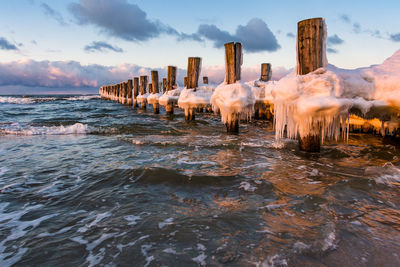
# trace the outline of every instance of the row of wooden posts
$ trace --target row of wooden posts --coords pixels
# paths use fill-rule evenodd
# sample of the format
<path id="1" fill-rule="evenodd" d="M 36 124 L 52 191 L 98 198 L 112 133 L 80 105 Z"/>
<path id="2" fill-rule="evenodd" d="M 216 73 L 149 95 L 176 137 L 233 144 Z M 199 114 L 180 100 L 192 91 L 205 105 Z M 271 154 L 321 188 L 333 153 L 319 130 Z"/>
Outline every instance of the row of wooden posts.
<path id="1" fill-rule="evenodd" d="M 320 18 L 314 18 L 298 22 L 297 41 L 297 58 L 298 62 L 297 71 L 297 75 L 304 75 L 317 69 L 324 66 L 326 30 L 324 19 Z M 135 101 L 139 93 L 144 96 L 148 83 L 148 76 L 140 76 L 140 87 L 139 84 L 139 77 L 134 77 L 132 86 L 132 80 L 114 85 L 107 85 L 100 88 L 100 92 L 103 97 L 119 101 L 124 104 L 133 105 L 138 108 L 138 101 Z M 232 84 L 241 79 L 242 52 L 242 47 L 241 43 L 230 42 L 225 44 L 225 80 L 227 84 Z M 162 83 L 159 83 L 158 71 L 151 71 L 151 83 L 148 90 L 152 93 L 159 93 L 161 87 L 166 91 L 173 90 L 176 86 L 176 67 L 172 66 L 168 66 L 168 77 L 162 79 Z M 187 75 L 184 79 L 184 84 L 186 88 L 197 88 L 201 64 L 201 58 L 197 57 L 189 57 L 188 62 Z M 321 137 L 318 130 L 313 134 L 299 139 L 300 149 L 307 151 L 319 151 Z M 261 66 L 261 75 L 260 80 L 267 81 L 271 79 L 271 65 L 264 62 Z M 226 125 L 228 132 L 238 132 L 240 118 L 239 114 L 233 114 L 234 118 L 231 122 Z M 189 109 L 185 115 L 186 120 L 190 120 L 194 119 L 194 109 Z M 173 114 L 173 104 L 166 105 L 166 114 Z M 153 104 L 154 112 L 159 114 L 159 109 L 158 104 Z M 208 84 L 208 78 L 203 76 L 203 82 Z M 146 103 L 142 103 L 142 108 L 146 108 Z"/>

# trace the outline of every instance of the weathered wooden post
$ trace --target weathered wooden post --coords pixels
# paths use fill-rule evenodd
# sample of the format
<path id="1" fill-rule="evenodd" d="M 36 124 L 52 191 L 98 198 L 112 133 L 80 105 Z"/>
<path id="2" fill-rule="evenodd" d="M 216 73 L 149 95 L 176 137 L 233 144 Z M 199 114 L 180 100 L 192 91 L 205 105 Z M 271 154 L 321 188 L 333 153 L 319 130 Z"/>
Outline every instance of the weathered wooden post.
<path id="1" fill-rule="evenodd" d="M 188 64 L 186 81 L 186 88 L 189 89 L 193 89 L 195 92 L 198 85 L 198 81 L 200 73 L 201 63 L 201 58 L 199 57 L 189 57 L 188 60 Z M 189 121 L 194 120 L 195 118 L 195 109 L 193 108 L 185 108 L 185 119 Z"/>
<path id="2" fill-rule="evenodd" d="M 176 79 L 177 67 L 173 66 L 168 66 L 167 80 L 166 89 L 167 91 L 174 90 L 176 87 Z M 173 108 L 174 104 L 172 101 L 170 102 L 168 102 L 166 106 L 166 115 L 172 115 L 174 112 Z"/>
<path id="3" fill-rule="evenodd" d="M 123 91 L 123 95 L 122 104 L 127 104 L 128 90 L 128 86 L 127 82 L 123 82 L 122 85 Z"/>
<path id="4" fill-rule="evenodd" d="M 117 84 L 117 102 L 121 103 L 121 94 L 122 96 L 121 84 L 119 84 L 121 83 Z"/>
<path id="5" fill-rule="evenodd" d="M 317 69 L 325 66 L 326 60 L 326 28 L 324 18 L 313 18 L 298 22 L 297 41 L 297 75 L 304 75 L 316 70 Z M 299 146 L 301 150 L 312 152 L 319 152 L 320 150 L 321 131 L 320 126 L 315 125 L 310 134 L 299 138 Z"/>
<path id="6" fill-rule="evenodd" d="M 208 84 L 208 77 L 207 76 L 203 76 L 203 84 Z"/>
<path id="7" fill-rule="evenodd" d="M 225 73 L 225 81 L 227 84 L 231 84 L 235 83 L 241 79 L 242 52 L 242 47 L 241 43 L 230 42 L 225 44 L 225 64 L 226 68 Z M 239 133 L 239 124 L 240 114 L 233 114 L 233 117 L 231 121 L 226 123 L 227 133 Z"/>
<path id="8" fill-rule="evenodd" d="M 184 77 L 184 87 L 187 88 L 188 81 L 188 77 Z"/>
<path id="9" fill-rule="evenodd" d="M 262 63 L 261 66 L 261 74 L 260 81 L 262 81 L 266 82 L 270 80 L 272 75 L 271 68 L 271 64 L 269 63 Z"/>
<path id="10" fill-rule="evenodd" d="M 163 78 L 162 80 L 162 84 L 163 92 L 164 94 L 166 92 L 167 84 L 167 78 Z"/>
<path id="11" fill-rule="evenodd" d="M 177 67 L 173 66 L 168 66 L 167 86 L 167 91 L 169 91 L 175 89 L 176 83 L 176 77 Z"/>
<path id="12" fill-rule="evenodd" d="M 159 92 L 159 84 L 158 71 L 151 71 L 152 85 L 152 93 L 154 94 L 158 94 Z M 153 101 L 153 106 L 154 114 L 159 114 L 159 107 L 158 98 L 154 103 Z"/>
<path id="13" fill-rule="evenodd" d="M 146 93 L 147 86 L 148 82 L 148 76 L 140 76 L 140 93 L 141 95 L 145 95 Z M 141 107 L 142 109 L 146 109 L 147 101 L 145 100 L 141 102 Z"/>
<path id="14" fill-rule="evenodd" d="M 134 77 L 133 84 L 133 88 L 134 104 L 133 102 L 134 107 L 139 107 L 137 100 L 137 97 L 139 93 L 139 79 L 138 77 Z"/>
<path id="15" fill-rule="evenodd" d="M 128 93 L 127 98 L 128 96 L 128 101 L 127 103 L 130 107 L 132 104 L 132 94 L 133 86 L 132 79 L 128 79 L 127 86 Z"/>

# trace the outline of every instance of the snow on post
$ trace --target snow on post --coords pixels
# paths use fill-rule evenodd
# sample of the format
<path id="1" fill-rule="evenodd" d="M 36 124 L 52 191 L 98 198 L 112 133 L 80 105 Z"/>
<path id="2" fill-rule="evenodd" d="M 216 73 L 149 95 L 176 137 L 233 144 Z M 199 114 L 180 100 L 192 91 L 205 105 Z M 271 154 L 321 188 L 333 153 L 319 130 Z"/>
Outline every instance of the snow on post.
<path id="1" fill-rule="evenodd" d="M 216 88 L 211 98 L 211 103 L 215 112 L 220 111 L 222 121 L 226 126 L 228 133 L 239 133 L 239 121 L 241 117 L 248 119 L 251 115 L 253 113 L 255 100 L 250 86 L 240 82 L 242 59 L 242 47 L 240 43 L 232 43 L 225 43 L 225 81 Z"/>
<path id="2" fill-rule="evenodd" d="M 304 75 L 314 71 L 322 67 L 327 67 L 326 52 L 326 37 L 327 35 L 325 22 L 323 18 L 313 18 L 298 22 L 297 43 L 297 75 Z M 309 130 L 306 135 L 300 135 L 299 140 L 299 146 L 301 150 L 312 152 L 320 152 L 321 128 L 321 124 L 311 122 Z"/>
<path id="3" fill-rule="evenodd" d="M 149 94 L 150 93 L 147 93 L 148 80 L 148 76 L 140 76 L 140 92 L 138 96 L 137 97 L 137 102 L 141 104 L 140 105 L 142 109 L 146 109 L 147 102 L 147 98 Z"/>
<path id="4" fill-rule="evenodd" d="M 164 94 L 159 98 L 159 104 L 163 106 L 165 106 L 166 111 L 166 115 L 171 115 L 174 113 L 173 108 L 175 104 L 177 104 L 181 89 L 179 89 L 176 83 L 176 79 L 177 67 L 173 66 L 168 66 L 168 73 L 166 83 L 166 90 Z"/>
<path id="5" fill-rule="evenodd" d="M 133 90 L 134 104 L 133 102 L 134 107 L 140 107 L 138 106 L 137 97 L 139 93 L 139 77 L 134 77 L 133 84 Z"/>
<path id="6" fill-rule="evenodd" d="M 132 104 L 132 91 L 133 87 L 132 83 L 132 79 L 128 79 L 127 85 L 128 95 L 127 93 L 128 101 L 127 103 L 130 107 Z"/>
<path id="7" fill-rule="evenodd" d="M 148 103 L 153 105 L 154 113 L 155 114 L 159 114 L 159 97 L 162 96 L 162 93 L 159 93 L 159 84 L 158 71 L 151 71 L 151 75 L 152 81 L 151 86 L 151 90 L 150 90 L 151 94 L 147 97 L 147 101 Z M 150 88 L 150 84 L 149 87 Z"/>

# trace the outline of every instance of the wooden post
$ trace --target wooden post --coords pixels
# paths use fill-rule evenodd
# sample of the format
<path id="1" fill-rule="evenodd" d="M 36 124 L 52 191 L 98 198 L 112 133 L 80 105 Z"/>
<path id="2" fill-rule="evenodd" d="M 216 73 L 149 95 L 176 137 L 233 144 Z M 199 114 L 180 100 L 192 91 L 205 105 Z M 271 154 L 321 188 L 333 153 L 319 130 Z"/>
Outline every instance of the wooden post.
<path id="1" fill-rule="evenodd" d="M 152 85 L 152 93 L 154 94 L 158 94 L 159 92 L 159 84 L 158 71 L 151 71 Z M 154 114 L 159 114 L 159 104 L 157 99 L 157 103 L 153 103 L 153 106 Z"/>
<path id="2" fill-rule="evenodd" d="M 163 92 L 164 94 L 166 92 L 167 84 L 167 78 L 163 78 L 162 80 L 162 84 Z"/>
<path id="3" fill-rule="evenodd" d="M 184 87 L 186 87 L 187 89 L 188 77 L 184 77 Z"/>
<path id="4" fill-rule="evenodd" d="M 176 83 L 176 77 L 177 67 L 173 66 L 168 66 L 168 70 L 167 85 L 167 91 L 169 91 L 175 89 Z"/>
<path id="5" fill-rule="evenodd" d="M 297 43 L 297 75 L 304 75 L 324 66 L 326 60 L 325 55 L 326 43 L 325 45 L 326 31 L 325 23 L 323 18 L 313 18 L 298 22 Z M 307 136 L 299 138 L 299 146 L 301 150 L 312 152 L 320 152 L 321 129 L 316 125 L 311 134 Z"/>
<path id="6" fill-rule="evenodd" d="M 176 77 L 177 67 L 173 66 L 168 66 L 168 72 L 166 89 L 167 91 L 174 90 L 176 87 Z M 174 112 L 173 107 L 173 103 L 168 103 L 166 107 L 166 115 L 172 115 Z"/>
<path id="7" fill-rule="evenodd" d="M 225 75 L 225 80 L 227 84 L 231 84 L 235 83 L 241 79 L 242 52 L 242 47 L 241 43 L 235 43 L 231 42 L 225 44 L 225 68 L 226 66 Z M 239 124 L 240 114 L 233 114 L 232 120 L 225 124 L 227 129 L 227 133 L 239 133 Z"/>
<path id="8" fill-rule="evenodd" d="M 201 58 L 199 57 L 189 57 L 188 59 L 187 78 L 187 88 L 192 88 L 196 90 L 196 89 L 198 86 L 198 81 L 200 72 L 201 62 Z"/>
<path id="9" fill-rule="evenodd" d="M 127 87 L 128 91 L 128 102 L 127 104 L 131 106 L 132 104 L 132 94 L 133 96 L 132 92 L 133 86 L 132 79 L 128 79 Z"/>
<path id="10" fill-rule="evenodd" d="M 261 66 L 261 74 L 260 81 L 262 81 L 266 82 L 270 80 L 272 75 L 271 68 L 271 64 L 269 63 L 262 63 Z"/>
<path id="11" fill-rule="evenodd" d="M 146 91 L 148 83 L 148 76 L 140 76 L 140 94 L 142 95 L 146 94 Z M 141 103 L 141 107 L 142 109 L 146 109 L 146 105 L 147 105 L 146 101 L 145 101 Z"/>
<path id="12" fill-rule="evenodd" d="M 127 104 L 128 90 L 128 86 L 127 82 L 123 82 L 122 84 L 123 92 L 123 97 L 122 104 Z"/>
<path id="13" fill-rule="evenodd" d="M 133 85 L 134 91 L 133 89 L 134 101 L 134 106 L 137 107 L 139 106 L 137 101 L 137 97 L 139 93 L 139 79 L 138 77 L 134 77 L 134 81 Z"/>
<path id="14" fill-rule="evenodd" d="M 208 77 L 207 76 L 203 76 L 203 84 L 208 84 Z"/>
<path id="15" fill-rule="evenodd" d="M 189 57 L 188 60 L 187 74 L 186 81 L 186 88 L 189 89 L 194 89 L 195 92 L 198 85 L 198 81 L 200 72 L 201 62 L 201 58 L 199 57 Z M 186 109 L 185 110 L 185 119 L 188 121 L 195 120 L 195 109 L 193 108 L 188 108 Z"/>

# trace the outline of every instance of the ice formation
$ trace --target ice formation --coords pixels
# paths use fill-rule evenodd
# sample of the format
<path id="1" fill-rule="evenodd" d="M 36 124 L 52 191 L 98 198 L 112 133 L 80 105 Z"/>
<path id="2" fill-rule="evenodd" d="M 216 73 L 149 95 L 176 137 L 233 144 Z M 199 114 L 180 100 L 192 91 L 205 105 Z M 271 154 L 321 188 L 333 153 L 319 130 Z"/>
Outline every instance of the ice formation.
<path id="1" fill-rule="evenodd" d="M 169 104 L 173 104 L 177 103 L 178 100 L 181 92 L 182 90 L 182 88 L 178 88 L 171 90 L 167 91 L 160 97 L 159 98 L 159 104 L 163 106 L 167 106 Z"/>
<path id="2" fill-rule="evenodd" d="M 150 104 L 155 104 L 159 103 L 159 98 L 164 94 L 160 93 L 154 93 L 150 94 L 147 98 L 147 102 Z"/>
<path id="3" fill-rule="evenodd" d="M 237 113 L 242 119 L 247 119 L 253 114 L 255 101 L 254 95 L 250 86 L 244 83 L 238 82 L 231 84 L 221 83 L 215 90 L 211 98 L 211 103 L 214 111 L 216 112 L 220 111 L 221 115 L 221 119 L 224 124 L 229 123 L 236 118 Z"/>
<path id="4" fill-rule="evenodd" d="M 146 103 L 147 101 L 147 99 L 149 95 L 149 93 L 144 93 L 146 94 L 141 95 L 143 94 L 139 94 L 136 98 L 137 102 L 140 103 Z"/>
<path id="5" fill-rule="evenodd" d="M 178 106 L 186 110 L 189 109 L 206 107 L 210 105 L 210 100 L 212 95 L 215 88 L 215 87 L 207 85 L 198 87 L 195 91 L 195 89 L 188 89 L 186 88 L 181 91 L 178 101 Z"/>
<path id="6" fill-rule="evenodd" d="M 349 114 L 354 114 L 367 119 L 377 118 L 382 121 L 397 120 L 400 104 L 400 50 L 380 65 L 352 70 L 341 69 L 331 65 L 325 68 L 318 69 L 306 75 L 297 75 L 293 72 L 272 85 L 271 93 L 274 99 L 275 118 L 274 118 L 276 139 L 282 138 L 286 129 L 287 137 L 294 139 L 298 136 L 303 137 L 312 134 L 321 134 L 322 139 L 327 138 L 333 138 L 337 139 L 340 135 L 340 128 L 346 130 L 349 122 Z M 394 127 L 392 122 L 390 127 Z"/>

